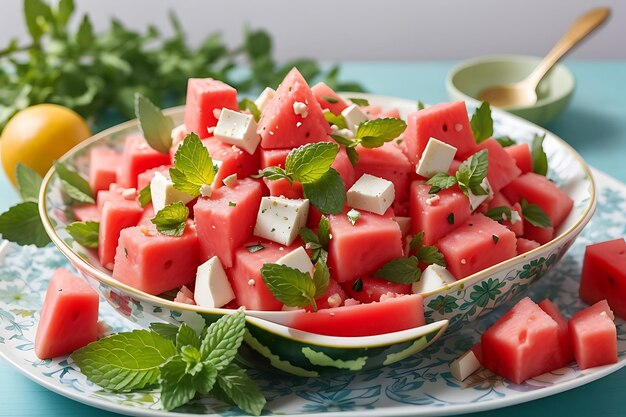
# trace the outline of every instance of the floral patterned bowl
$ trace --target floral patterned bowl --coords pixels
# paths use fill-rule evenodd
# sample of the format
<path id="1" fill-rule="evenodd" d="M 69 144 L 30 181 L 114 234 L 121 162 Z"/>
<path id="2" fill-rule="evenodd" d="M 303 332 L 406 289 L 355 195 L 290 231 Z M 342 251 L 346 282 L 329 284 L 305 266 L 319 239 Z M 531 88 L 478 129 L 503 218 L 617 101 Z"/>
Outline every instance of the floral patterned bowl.
<path id="1" fill-rule="evenodd" d="M 558 231 L 556 238 L 541 247 L 470 276 L 448 286 L 423 294 L 427 326 L 409 331 L 352 341 L 342 338 L 323 337 L 284 327 L 293 311 L 270 313 L 247 311 L 249 334 L 246 343 L 251 358 L 258 363 L 259 357 L 271 366 L 293 374 L 306 375 L 321 374 L 329 372 L 372 369 L 387 365 L 419 351 L 435 341 L 448 326 L 453 329 L 487 314 L 500 305 L 523 296 L 529 286 L 541 278 L 561 258 L 590 219 L 595 209 L 596 199 L 594 183 L 588 167 L 579 155 L 561 139 L 537 126 L 502 111 L 493 110 L 495 135 L 508 136 L 521 142 L 530 142 L 535 134 L 546 134 L 544 145 L 548 158 L 550 170 L 549 177 L 574 200 L 574 208 Z M 63 191 L 57 175 L 53 169 L 44 178 L 39 200 L 40 214 L 45 228 L 54 243 L 96 290 L 122 315 L 142 326 L 157 321 L 167 321 L 175 324 L 183 321 L 199 328 L 233 310 L 210 309 L 173 302 L 171 298 L 149 295 L 117 281 L 99 263 L 96 253 L 77 244 L 65 230 L 66 225 L 74 220 L 71 208 L 71 200 Z M 104 131 L 75 147 L 63 157 L 62 161 L 86 175 L 89 165 L 89 150 L 95 146 L 105 146 L 121 151 L 126 136 L 138 131 L 138 124 L 134 119 Z M 362 94 L 350 94 L 368 99 L 370 103 L 385 108 L 398 107 L 403 117 L 418 107 L 415 101 Z M 165 111 L 178 124 L 183 121 L 184 108 L 178 107 Z"/>

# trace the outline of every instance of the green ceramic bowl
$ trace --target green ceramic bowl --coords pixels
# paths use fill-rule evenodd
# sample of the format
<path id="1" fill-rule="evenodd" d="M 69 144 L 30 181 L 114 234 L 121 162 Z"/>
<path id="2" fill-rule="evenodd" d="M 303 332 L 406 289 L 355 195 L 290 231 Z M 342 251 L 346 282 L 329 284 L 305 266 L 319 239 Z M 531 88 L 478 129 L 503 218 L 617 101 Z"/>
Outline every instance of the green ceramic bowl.
<path id="1" fill-rule="evenodd" d="M 476 101 L 477 93 L 487 87 L 499 84 L 513 83 L 521 80 L 531 73 L 540 61 L 538 57 L 515 55 L 499 55 L 476 58 L 461 62 L 449 72 L 446 81 L 446 86 L 449 97 L 454 100 Z M 507 111 L 539 125 L 545 125 L 557 117 L 568 105 L 572 97 L 575 87 L 575 79 L 572 73 L 563 65 L 557 64 L 538 86 L 538 100 L 535 106 L 506 108 Z"/>

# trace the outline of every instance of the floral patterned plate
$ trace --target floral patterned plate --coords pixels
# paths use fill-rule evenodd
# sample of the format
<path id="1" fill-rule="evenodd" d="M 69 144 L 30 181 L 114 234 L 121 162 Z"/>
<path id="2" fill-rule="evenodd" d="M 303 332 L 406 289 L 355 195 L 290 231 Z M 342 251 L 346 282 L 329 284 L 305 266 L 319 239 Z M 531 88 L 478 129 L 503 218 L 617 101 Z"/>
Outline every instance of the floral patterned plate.
<path id="1" fill-rule="evenodd" d="M 447 333 L 436 343 L 418 355 L 378 370 L 329 377 L 301 378 L 257 370 L 249 371 L 262 389 L 268 401 L 266 414 L 331 417 L 425 415 L 448 415 L 499 408 L 555 394 L 590 382 L 626 366 L 626 325 L 623 320 L 617 319 L 619 363 L 613 365 L 581 371 L 575 364 L 530 380 L 520 385 L 502 379 L 483 369 L 461 384 L 449 372 L 449 364 L 480 338 L 480 334 L 503 314 L 508 305 L 482 319 L 464 326 L 458 331 Z M 219 416 L 240 416 L 241 412 L 209 398 L 199 399 L 180 409 L 168 413 L 160 411 L 158 393 L 149 390 L 125 394 L 110 393 L 90 384 L 67 357 L 43 361 L 37 359 L 33 351 L 33 343 L 39 311 L 48 280 L 55 267 L 70 267 L 65 257 L 54 247 L 39 249 L 31 247 L 20 248 L 0 245 L 0 334 L 0 355 L 26 376 L 49 389 L 67 397 L 93 406 L 128 415 L 164 415 L 189 416 L 201 414 Z M 593 219 L 561 261 L 530 289 L 529 295 L 536 301 L 549 296 L 568 317 L 585 306 L 577 298 L 578 284 L 585 245 L 626 235 L 626 186 L 595 170 L 599 200 L 598 209 Z M 133 325 L 102 301 L 101 318 L 112 331 L 129 330 Z M 483 296 L 497 297 L 501 289 L 488 287 Z"/>

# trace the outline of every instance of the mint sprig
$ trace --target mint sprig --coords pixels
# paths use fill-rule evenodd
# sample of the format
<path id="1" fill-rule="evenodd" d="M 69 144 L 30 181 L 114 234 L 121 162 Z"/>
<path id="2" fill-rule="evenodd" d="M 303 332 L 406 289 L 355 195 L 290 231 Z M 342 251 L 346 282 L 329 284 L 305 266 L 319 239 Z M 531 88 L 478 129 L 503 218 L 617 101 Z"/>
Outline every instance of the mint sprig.
<path id="1" fill-rule="evenodd" d="M 470 124 L 476 143 L 480 143 L 490 138 L 493 134 L 493 121 L 490 106 L 488 102 L 482 102 L 480 106 L 476 110 L 472 117 L 471 116 Z"/>
<path id="2" fill-rule="evenodd" d="M 324 116 L 326 121 L 331 125 L 336 125 L 338 129 L 343 129 L 347 128 L 347 124 L 344 116 L 340 114 L 336 115 L 329 111 L 328 112 L 324 112 Z"/>
<path id="3" fill-rule="evenodd" d="M 409 254 L 413 254 L 417 257 L 419 261 L 427 265 L 434 264 L 440 265 L 445 267 L 447 265 L 444 259 L 443 254 L 441 254 L 436 246 L 431 246 L 423 245 L 423 236 L 424 232 L 420 231 L 411 239 L 409 246 Z"/>
<path id="4" fill-rule="evenodd" d="M 161 153 L 168 154 L 172 145 L 172 139 L 171 134 L 174 124 L 171 118 L 164 115 L 160 109 L 150 101 L 147 97 L 137 91 L 134 96 L 135 102 L 135 113 L 144 137 L 149 146 Z"/>
<path id="5" fill-rule="evenodd" d="M 488 210 L 487 212 L 483 213 L 483 215 L 501 223 L 506 220 L 510 220 L 512 215 L 511 208 L 504 206 L 499 206 Z"/>
<path id="6" fill-rule="evenodd" d="M 16 166 L 16 178 L 18 186 L 18 190 L 23 201 L 29 201 L 38 202 L 40 188 L 43 180 L 39 174 L 27 166 L 19 162 Z"/>
<path id="7" fill-rule="evenodd" d="M 487 195 L 489 190 L 485 190 L 481 184 L 486 177 L 488 168 L 488 150 L 481 150 L 468 158 L 462 163 L 454 176 L 447 175 L 446 173 L 437 173 L 425 183 L 432 186 L 428 194 L 434 194 L 458 184 L 462 192 L 467 196 L 471 193 L 475 195 Z"/>
<path id="8" fill-rule="evenodd" d="M 545 134 L 543 135 L 535 135 L 532 142 L 531 147 L 532 167 L 534 172 L 540 175 L 546 176 L 548 171 L 548 165 L 547 156 L 543 148 L 543 143 L 545 138 Z"/>
<path id="9" fill-rule="evenodd" d="M 200 189 L 204 185 L 211 185 L 215 177 L 217 171 L 207 149 L 196 134 L 192 132 L 185 137 L 175 154 L 174 161 L 174 168 L 170 168 L 170 176 L 175 188 L 192 196 L 197 198 L 201 193 Z"/>
<path id="10" fill-rule="evenodd" d="M 323 214 L 338 214 L 342 212 L 346 201 L 346 192 L 344 183 L 338 172 L 331 167 L 321 178 L 314 182 L 310 183 L 304 183 L 303 188 L 305 196 L 309 199 L 311 204 Z"/>
<path id="11" fill-rule="evenodd" d="M 319 222 L 317 234 L 312 230 L 306 227 L 302 227 L 299 234 L 302 239 L 305 243 L 308 250 L 311 250 L 311 259 L 314 264 L 321 260 L 325 263 L 327 262 L 328 251 L 328 247 L 330 240 L 330 235 L 329 231 L 330 225 L 328 217 L 322 215 Z"/>
<path id="12" fill-rule="evenodd" d="M 258 123 L 260 119 L 261 115 L 261 113 L 255 102 L 247 98 L 243 98 L 238 104 L 239 110 L 242 111 L 249 111 L 252 115 L 255 121 Z"/>
<path id="13" fill-rule="evenodd" d="M 314 298 L 318 299 L 324 295 L 328 289 L 330 280 L 330 272 L 325 260 L 319 259 L 318 260 L 315 265 L 314 273 L 312 278 L 315 286 L 315 293 Z"/>
<path id="14" fill-rule="evenodd" d="M 429 192 L 429 194 L 435 194 L 442 190 L 447 189 L 457 184 L 457 177 L 448 175 L 445 173 L 439 172 L 426 181 L 426 184 L 431 185 Z"/>
<path id="15" fill-rule="evenodd" d="M 286 306 L 293 307 L 304 307 L 308 305 L 312 306 L 313 310 L 317 312 L 316 298 L 318 298 L 327 291 L 330 274 L 324 261 L 317 260 L 315 272 L 313 277 L 308 273 L 299 270 L 285 265 L 271 264 L 264 264 L 261 269 L 262 278 L 268 288 L 273 295 Z"/>
<path id="16" fill-rule="evenodd" d="M 537 205 L 529 203 L 526 199 L 520 199 L 520 205 L 522 209 L 522 215 L 528 222 L 537 227 L 543 228 L 547 228 L 552 226 L 551 220 L 543 210 Z"/>
<path id="17" fill-rule="evenodd" d="M 182 236 L 184 232 L 189 214 L 189 209 L 181 202 L 177 202 L 164 207 L 163 209 L 157 212 L 155 216 L 151 221 L 155 225 L 158 232 L 165 235 L 172 236 Z"/>
<path id="18" fill-rule="evenodd" d="M 304 145 L 290 151 L 285 162 L 285 172 L 295 180 L 303 184 L 315 182 L 321 178 L 328 172 L 338 153 L 339 149 L 337 145 L 327 142 Z"/>
<path id="19" fill-rule="evenodd" d="M 78 244 L 88 248 L 97 248 L 99 244 L 99 229 L 100 223 L 93 221 L 87 221 L 85 222 L 73 222 L 66 227 L 66 230 Z"/>
<path id="20" fill-rule="evenodd" d="M 82 177 L 79 173 L 74 170 L 69 168 L 59 161 L 54 161 L 54 168 L 62 184 L 64 189 L 71 198 L 79 202 L 88 203 L 94 203 L 93 192 L 87 180 Z"/>

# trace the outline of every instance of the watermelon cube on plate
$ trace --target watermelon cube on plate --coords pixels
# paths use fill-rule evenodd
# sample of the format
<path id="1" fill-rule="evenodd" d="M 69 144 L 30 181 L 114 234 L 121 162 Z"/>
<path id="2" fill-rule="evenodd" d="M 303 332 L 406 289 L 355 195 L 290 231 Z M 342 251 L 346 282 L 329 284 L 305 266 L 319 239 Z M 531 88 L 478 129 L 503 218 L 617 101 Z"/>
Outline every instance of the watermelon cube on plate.
<path id="1" fill-rule="evenodd" d="M 381 278 L 371 277 L 359 278 L 362 283 L 355 288 L 355 281 L 347 281 L 343 286 L 348 296 L 365 304 L 368 303 L 380 301 L 382 297 L 390 293 L 393 294 L 412 294 L 411 284 L 394 283 Z"/>
<path id="2" fill-rule="evenodd" d="M 573 344 L 575 359 L 581 369 L 585 369 L 609 364 L 616 363 L 618 359 L 617 352 L 617 333 L 613 314 L 606 300 L 602 300 L 591 306 L 583 310 L 576 313 L 571 319 L 569 323 L 569 329 Z"/>
<path id="3" fill-rule="evenodd" d="M 568 322 L 559 311 L 555 305 L 548 299 L 544 299 L 538 304 L 540 308 L 550 316 L 558 325 L 558 333 L 559 345 L 558 350 L 554 352 L 555 358 L 558 367 L 563 367 L 574 360 L 574 353 L 569 328 Z"/>
<path id="4" fill-rule="evenodd" d="M 327 109 L 338 116 L 344 109 L 348 107 L 348 104 L 331 89 L 328 85 L 323 82 L 319 82 L 311 88 L 312 91 L 319 104 L 322 109 Z"/>
<path id="5" fill-rule="evenodd" d="M 461 279 L 511 258 L 517 255 L 515 234 L 504 226 L 493 220 L 481 214 L 473 214 L 464 224 L 441 239 L 437 244 L 447 263 L 447 269 L 453 274 L 456 279 Z"/>
<path id="6" fill-rule="evenodd" d="M 137 225 L 142 217 L 143 210 L 135 200 L 112 200 L 104 203 L 101 218 L 99 232 L 99 243 L 98 247 L 99 259 L 102 266 L 108 269 L 112 269 L 119 237 L 122 230 Z"/>
<path id="7" fill-rule="evenodd" d="M 141 135 L 136 134 L 127 136 L 121 160 L 118 165 L 117 174 L 117 182 L 121 187 L 130 188 L 136 188 L 138 175 L 152 168 L 158 167 L 162 165 L 167 165 L 171 162 L 168 154 L 164 154 L 152 149 Z"/>
<path id="8" fill-rule="evenodd" d="M 195 279 L 197 268 L 200 264 L 199 244 L 196 231 L 192 222 L 189 220 L 182 236 L 170 236 L 158 233 L 154 224 L 132 227 L 122 230 L 117 248 L 112 276 L 122 283 L 152 295 L 156 295 L 191 284 Z"/>
<path id="9" fill-rule="evenodd" d="M 252 236 L 253 230 L 262 196 L 262 186 L 258 181 L 247 178 L 237 182 L 234 187 L 222 187 L 214 190 L 210 198 L 199 198 L 193 210 L 195 219 L 202 261 L 206 261 L 214 256 L 218 257 L 225 268 L 230 268 L 233 264 L 233 256 L 235 249 L 239 247 Z"/>
<path id="10" fill-rule="evenodd" d="M 503 148 L 507 153 L 515 162 L 515 163 L 520 170 L 522 175 L 532 171 L 532 157 L 529 145 L 525 143 L 521 143 L 519 144 L 513 145 Z"/>
<path id="11" fill-rule="evenodd" d="M 238 111 L 237 92 L 234 88 L 220 81 L 209 78 L 189 78 L 187 86 L 187 91 L 184 124 L 189 132 L 195 132 L 201 139 L 209 137 L 208 129 L 216 126 L 221 109 L 226 108 L 231 110 Z"/>
<path id="12" fill-rule="evenodd" d="M 487 150 L 488 154 L 488 162 L 487 179 L 493 191 L 495 192 L 499 191 L 520 175 L 521 171 L 517 166 L 514 160 L 494 138 L 490 138 L 478 144 L 478 150 Z"/>
<path id="13" fill-rule="evenodd" d="M 63 269 L 56 269 L 49 283 L 37 328 L 34 346 L 35 353 L 39 359 L 47 359 L 68 354 L 96 340 L 98 333 L 98 315 L 99 299 L 98 295 L 86 282 Z"/>
<path id="14" fill-rule="evenodd" d="M 101 190 L 108 190 L 110 185 L 116 182 L 117 178 L 117 169 L 121 162 L 122 155 L 109 148 L 103 147 L 95 147 L 90 150 L 89 177 L 89 183 L 93 192 L 95 193 Z"/>
<path id="15" fill-rule="evenodd" d="M 580 298 L 588 304 L 592 304 L 605 299 L 617 316 L 626 319 L 626 241 L 621 238 L 587 246 L 585 254 L 579 291 Z"/>

